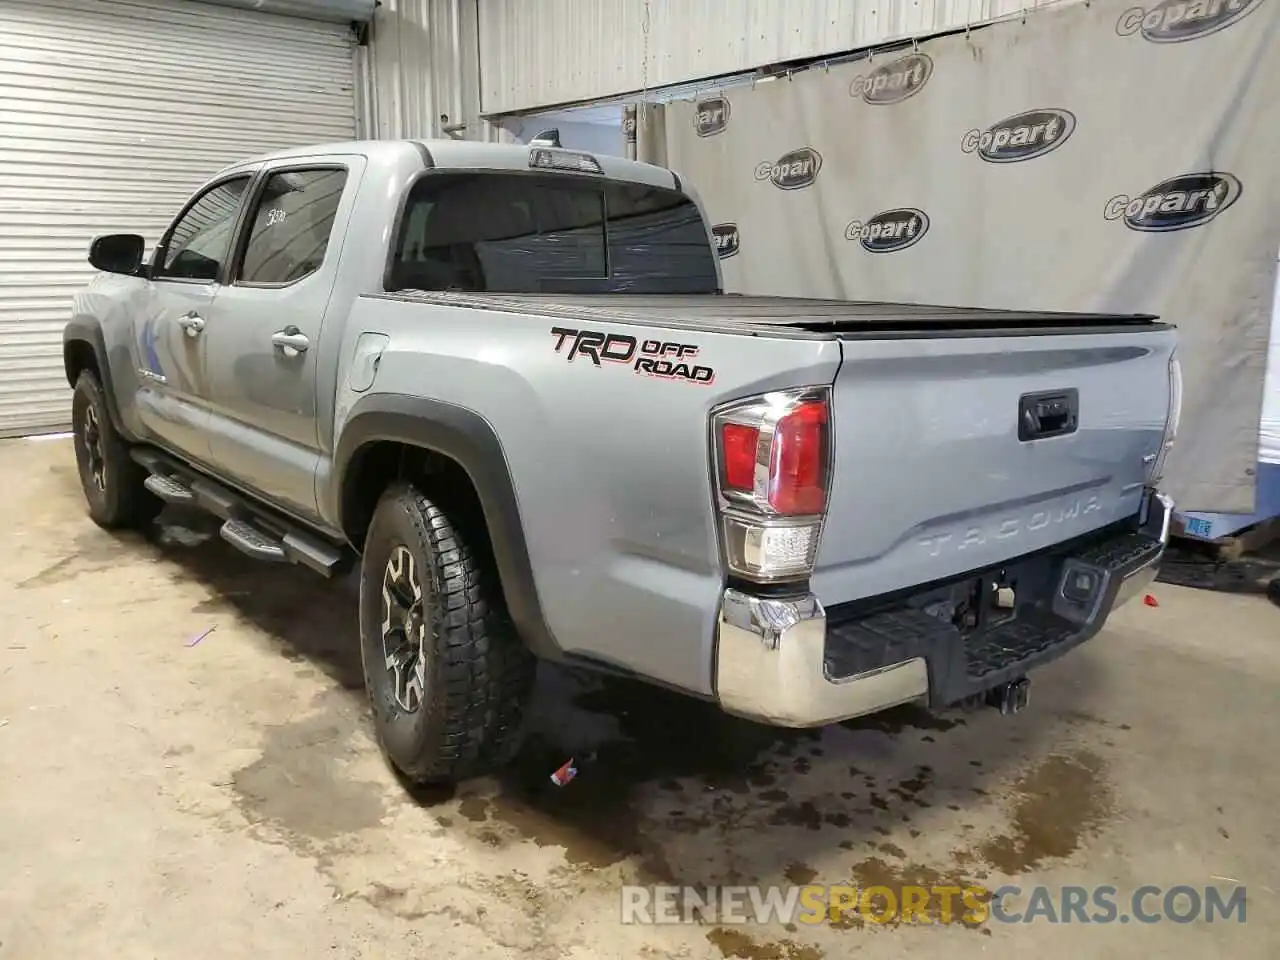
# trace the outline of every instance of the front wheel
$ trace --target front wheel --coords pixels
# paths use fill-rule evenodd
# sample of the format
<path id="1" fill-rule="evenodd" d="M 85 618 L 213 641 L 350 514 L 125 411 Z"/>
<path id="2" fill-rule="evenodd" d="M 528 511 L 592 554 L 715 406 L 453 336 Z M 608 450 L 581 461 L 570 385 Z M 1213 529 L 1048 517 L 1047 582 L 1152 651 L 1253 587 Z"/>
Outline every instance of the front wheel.
<path id="1" fill-rule="evenodd" d="M 507 616 L 501 590 L 472 525 L 443 510 L 410 484 L 396 484 L 383 495 L 374 514 L 363 550 L 360 590 L 360 620 L 363 669 L 380 745 L 392 766 L 411 781 L 422 783 L 455 782 L 486 773 L 508 762 L 517 752 L 536 662 L 522 644 Z"/>
<path id="2" fill-rule="evenodd" d="M 72 400 L 72 432 L 80 481 L 92 521 L 108 530 L 140 526 L 155 518 L 164 504 L 144 488 L 147 472 L 131 458 L 128 447 L 113 427 L 101 385 L 93 372 L 85 370 L 77 379 Z"/>

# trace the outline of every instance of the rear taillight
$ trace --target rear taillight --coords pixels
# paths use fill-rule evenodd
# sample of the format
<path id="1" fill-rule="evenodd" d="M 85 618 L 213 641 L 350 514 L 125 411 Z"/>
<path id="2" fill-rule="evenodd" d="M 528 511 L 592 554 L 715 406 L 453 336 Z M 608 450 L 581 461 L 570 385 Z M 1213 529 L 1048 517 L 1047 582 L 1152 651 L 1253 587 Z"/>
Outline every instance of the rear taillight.
<path id="1" fill-rule="evenodd" d="M 761 582 L 805 578 L 812 570 L 826 510 L 830 475 L 830 388 L 822 387 L 774 392 L 732 404 L 713 413 L 712 421 L 715 449 L 718 498 L 726 560 L 732 573 Z"/>
<path id="2" fill-rule="evenodd" d="M 1182 403 L 1183 387 L 1180 363 L 1175 352 L 1170 358 L 1168 365 L 1169 405 L 1161 446 L 1148 471 L 1147 482 L 1150 486 L 1157 486 L 1163 477 L 1169 454 L 1174 444 L 1180 425 Z"/>

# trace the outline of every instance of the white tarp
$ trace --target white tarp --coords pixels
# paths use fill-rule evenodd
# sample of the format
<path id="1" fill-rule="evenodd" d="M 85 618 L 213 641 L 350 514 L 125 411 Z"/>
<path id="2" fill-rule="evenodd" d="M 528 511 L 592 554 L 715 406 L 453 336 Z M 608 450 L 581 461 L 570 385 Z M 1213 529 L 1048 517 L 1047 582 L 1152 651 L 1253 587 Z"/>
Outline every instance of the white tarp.
<path id="1" fill-rule="evenodd" d="M 1146 6 L 1097 0 L 922 43 L 918 47 L 667 106 L 667 162 L 697 188 L 716 227 L 729 291 L 1027 308 L 1152 312 L 1179 326 L 1185 387 L 1183 427 L 1165 482 L 1185 510 L 1252 511 L 1266 352 L 1280 230 L 1277 172 L 1280 161 L 1280 0 L 1166 0 Z"/>
<path id="2" fill-rule="evenodd" d="M 1280 464 L 1280 277 L 1275 289 L 1265 388 L 1260 428 L 1259 460 L 1266 463 Z"/>

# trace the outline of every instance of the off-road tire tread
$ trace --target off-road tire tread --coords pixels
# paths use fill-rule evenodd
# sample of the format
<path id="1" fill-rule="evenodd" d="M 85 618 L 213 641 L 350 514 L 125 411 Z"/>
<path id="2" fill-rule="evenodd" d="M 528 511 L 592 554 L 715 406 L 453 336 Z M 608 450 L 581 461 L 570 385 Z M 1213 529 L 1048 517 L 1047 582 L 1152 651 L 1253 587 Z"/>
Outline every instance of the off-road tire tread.
<path id="1" fill-rule="evenodd" d="M 101 384 L 93 371 L 85 370 L 78 377 L 73 391 L 84 396 L 85 402 L 94 408 L 101 435 L 107 478 L 107 489 L 103 505 L 97 510 L 90 501 L 90 517 L 97 525 L 108 530 L 132 529 L 144 526 L 155 518 L 162 511 L 164 503 L 143 487 L 148 471 L 131 458 L 129 445 L 117 432 L 111 419 Z"/>
<path id="2" fill-rule="evenodd" d="M 427 703 L 440 705 L 432 730 L 417 761 L 393 763 L 406 778 L 419 783 L 455 782 L 486 774 L 510 762 L 519 750 L 525 712 L 536 670 L 536 660 L 523 645 L 507 613 L 496 573 L 472 545 L 477 536 L 411 484 L 397 484 L 386 492 L 378 509 L 404 509 L 419 541 L 418 562 L 426 561 L 436 625 L 439 688 L 425 691 Z"/>

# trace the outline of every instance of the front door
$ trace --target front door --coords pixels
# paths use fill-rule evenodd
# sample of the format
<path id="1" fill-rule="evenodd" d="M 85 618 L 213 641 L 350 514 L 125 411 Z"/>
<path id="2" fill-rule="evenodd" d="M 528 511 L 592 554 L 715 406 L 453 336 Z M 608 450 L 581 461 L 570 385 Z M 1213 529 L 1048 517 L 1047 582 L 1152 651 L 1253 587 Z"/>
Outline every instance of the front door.
<path id="1" fill-rule="evenodd" d="M 209 431 L 212 458 L 224 477 L 300 518 L 315 519 L 317 512 L 315 477 L 321 454 L 317 416 L 331 413 L 338 343 L 322 335 L 322 325 L 335 287 L 342 242 L 363 160 L 357 157 L 327 158 L 312 165 L 299 161 L 264 172 L 251 200 L 243 249 L 215 303 L 207 333 L 211 395 Z M 339 318 L 349 305 L 335 305 L 333 317 Z M 326 382 L 327 405 L 319 392 Z"/>
<path id="2" fill-rule="evenodd" d="M 219 288 L 219 280 L 230 253 L 233 234 L 252 177 L 242 174 L 216 182 L 197 195 L 177 218 L 157 247 L 146 295 L 133 319 L 139 383 L 138 414 L 154 438 L 172 451 L 192 461 L 205 462 L 209 458 L 208 425 L 209 380 L 205 347 L 207 326 Z"/>

